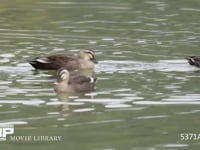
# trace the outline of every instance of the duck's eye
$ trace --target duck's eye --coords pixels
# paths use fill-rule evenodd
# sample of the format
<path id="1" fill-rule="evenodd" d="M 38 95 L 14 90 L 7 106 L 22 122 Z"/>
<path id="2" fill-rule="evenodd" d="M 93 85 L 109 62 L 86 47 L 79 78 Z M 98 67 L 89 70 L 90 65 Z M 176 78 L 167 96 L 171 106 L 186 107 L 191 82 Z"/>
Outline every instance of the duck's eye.
<path id="1" fill-rule="evenodd" d="M 59 73 L 62 74 L 67 73 L 67 71 L 65 70 L 63 70 Z"/>

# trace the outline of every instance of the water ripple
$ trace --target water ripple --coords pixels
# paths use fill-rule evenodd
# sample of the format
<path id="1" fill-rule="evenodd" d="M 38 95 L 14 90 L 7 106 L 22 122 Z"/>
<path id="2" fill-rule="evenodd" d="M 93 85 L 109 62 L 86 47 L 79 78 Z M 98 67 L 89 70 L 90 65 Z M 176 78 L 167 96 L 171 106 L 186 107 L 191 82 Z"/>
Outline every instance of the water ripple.
<path id="1" fill-rule="evenodd" d="M 46 102 L 42 100 L 0 100 L 0 104 L 18 104 L 31 105 L 35 105 L 33 106 L 37 105 L 40 105 Z"/>
<path id="2" fill-rule="evenodd" d="M 140 116 L 135 118 L 138 119 L 157 119 L 170 117 L 166 115 L 158 115 L 156 116 Z"/>
<path id="3" fill-rule="evenodd" d="M 149 62 L 131 61 L 120 61 L 108 60 L 104 60 L 106 61 L 101 61 L 96 70 L 98 72 L 109 72 L 113 73 L 114 72 L 118 72 L 125 73 L 133 71 L 144 71 L 153 70 L 165 72 L 172 72 L 170 71 L 181 72 L 196 71 L 199 69 L 188 64 L 187 60 L 162 60 L 155 62 Z"/>
<path id="4" fill-rule="evenodd" d="M 65 124 L 62 126 L 66 127 L 75 126 L 90 125 L 102 124 L 115 123 L 124 122 L 124 120 L 103 120 L 99 121 L 95 121 L 87 122 L 83 123 L 85 122 L 73 124 Z"/>
<path id="5" fill-rule="evenodd" d="M 192 101 L 178 101 L 172 102 L 158 101 L 136 101 L 134 102 L 133 103 L 133 104 L 140 105 L 159 105 L 157 106 L 162 105 L 200 105 L 200 102 Z"/>
<path id="6" fill-rule="evenodd" d="M 190 8 L 180 8 L 180 10 L 185 11 L 191 11 L 196 12 L 200 12 L 200 9 Z"/>
<path id="7" fill-rule="evenodd" d="M 191 145 L 187 144 L 165 144 L 164 147 L 169 148 L 176 148 L 189 147 Z"/>
<path id="8" fill-rule="evenodd" d="M 93 108 L 82 108 L 84 109 L 78 109 L 72 111 L 74 112 L 88 112 L 96 110 Z"/>
<path id="9" fill-rule="evenodd" d="M 0 122 L 0 126 L 14 125 L 25 125 L 29 123 L 25 121 L 9 121 L 7 122 Z"/>

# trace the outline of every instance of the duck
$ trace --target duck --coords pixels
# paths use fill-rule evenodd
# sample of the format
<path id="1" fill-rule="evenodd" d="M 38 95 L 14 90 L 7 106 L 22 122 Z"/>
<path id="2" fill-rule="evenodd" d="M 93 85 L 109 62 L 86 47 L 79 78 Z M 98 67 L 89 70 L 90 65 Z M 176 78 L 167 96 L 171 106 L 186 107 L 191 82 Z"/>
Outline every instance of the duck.
<path id="1" fill-rule="evenodd" d="M 187 59 L 189 64 L 197 67 L 200 67 L 200 56 L 190 56 L 185 59 Z"/>
<path id="2" fill-rule="evenodd" d="M 57 72 L 56 78 L 56 82 L 54 84 L 54 91 L 58 93 L 73 93 L 88 92 L 93 91 L 95 87 L 97 78 L 93 77 L 89 77 L 82 75 L 70 76 L 70 72 L 65 68 L 61 67 Z"/>
<path id="3" fill-rule="evenodd" d="M 93 50 L 89 49 L 87 50 L 81 50 L 78 55 L 55 55 L 43 57 L 37 57 L 29 62 L 29 64 L 33 66 L 35 69 L 52 70 L 57 70 L 62 67 L 65 67 L 67 70 L 72 71 L 70 70 L 85 69 L 91 69 L 93 70 L 95 66 L 98 62 L 95 56 L 95 54 Z"/>

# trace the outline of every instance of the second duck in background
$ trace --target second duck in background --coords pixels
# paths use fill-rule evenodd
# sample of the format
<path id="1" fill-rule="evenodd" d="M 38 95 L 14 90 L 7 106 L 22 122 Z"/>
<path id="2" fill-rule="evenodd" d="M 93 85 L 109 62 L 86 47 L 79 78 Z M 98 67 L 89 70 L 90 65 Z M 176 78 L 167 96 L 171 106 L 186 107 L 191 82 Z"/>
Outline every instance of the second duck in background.
<path id="1" fill-rule="evenodd" d="M 189 64 L 197 67 L 200 67 L 200 56 L 190 56 L 186 58 L 188 60 Z"/>

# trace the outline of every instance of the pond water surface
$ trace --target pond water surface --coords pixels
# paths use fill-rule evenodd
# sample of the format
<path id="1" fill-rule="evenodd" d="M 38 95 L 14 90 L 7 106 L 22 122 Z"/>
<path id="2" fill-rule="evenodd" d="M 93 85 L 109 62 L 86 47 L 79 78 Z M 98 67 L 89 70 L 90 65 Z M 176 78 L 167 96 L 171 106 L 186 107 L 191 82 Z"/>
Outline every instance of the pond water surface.
<path id="1" fill-rule="evenodd" d="M 104 0 L 99 2 L 90 0 L 86 1 L 76 0 L 72 1 L 50 0 L 21 0 L 17 1 L 3 0 L 0 7 L 0 125 L 14 125 L 15 131 L 14 135 L 35 136 L 62 136 L 62 140 L 58 142 L 14 141 L 0 142 L 0 148 L 8 150 L 46 149 L 51 150 L 57 149 L 78 150 L 156 150 L 165 149 L 170 150 L 181 149 L 200 149 L 200 139 L 181 140 L 181 133 L 189 133 L 200 134 L 200 122 L 199 118 L 200 112 L 200 92 L 199 87 L 200 73 L 198 69 L 189 65 L 184 57 L 191 55 L 199 55 L 200 39 L 200 4 L 199 0 L 154 0 Z M 72 95 L 56 94 L 53 89 L 53 83 L 55 79 L 55 73 L 51 71 L 36 71 L 26 62 L 37 56 L 56 54 L 68 54 L 77 53 L 80 49 L 94 49 L 99 62 L 95 70 L 95 75 L 98 79 L 95 91 L 90 93 Z"/>

